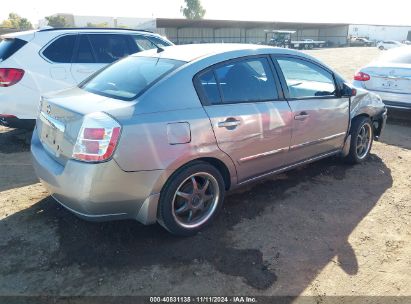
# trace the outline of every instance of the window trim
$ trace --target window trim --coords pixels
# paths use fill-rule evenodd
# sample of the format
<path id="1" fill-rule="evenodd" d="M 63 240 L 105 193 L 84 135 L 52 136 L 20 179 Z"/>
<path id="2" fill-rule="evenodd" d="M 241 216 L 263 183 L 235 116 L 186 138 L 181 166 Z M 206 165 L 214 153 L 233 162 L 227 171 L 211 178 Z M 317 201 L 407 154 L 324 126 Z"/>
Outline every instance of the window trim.
<path id="1" fill-rule="evenodd" d="M 285 99 L 278 74 L 274 66 L 269 54 L 259 54 L 257 55 L 251 55 L 238 57 L 219 62 L 205 68 L 195 74 L 192 80 L 195 90 L 198 96 L 200 101 L 203 106 L 215 106 L 239 104 L 247 103 L 266 102 L 271 102 L 284 101 Z M 250 59 L 260 59 L 264 57 L 267 61 L 270 70 L 275 83 L 275 88 L 277 92 L 277 98 L 275 99 L 255 100 L 223 102 L 222 97 L 221 87 L 217 79 L 216 75 L 215 70 L 226 65 L 233 63 Z M 217 83 L 220 101 L 220 103 L 216 104 L 211 103 L 207 98 L 204 91 L 202 86 L 199 80 L 200 76 L 212 70 L 215 79 Z"/>
<path id="2" fill-rule="evenodd" d="M 283 88 L 284 95 L 287 100 L 299 100 L 304 101 L 302 100 L 324 99 L 330 99 L 341 98 L 340 87 L 337 81 L 335 73 L 331 70 L 325 66 L 317 62 L 304 57 L 288 54 L 271 54 L 270 56 L 278 72 L 282 88 Z M 301 60 L 314 65 L 319 68 L 331 74 L 333 81 L 335 89 L 335 95 L 331 96 L 321 96 L 299 97 L 290 97 L 288 86 L 282 70 L 277 60 L 283 58 Z"/>
<path id="3" fill-rule="evenodd" d="M 78 42 L 78 33 L 65 33 L 55 37 L 42 47 L 38 52 L 38 53 L 41 58 L 49 63 L 54 64 L 72 64 L 74 56 Z M 64 37 L 62 36 L 75 36 L 75 38 L 74 45 L 70 62 L 65 63 L 57 62 L 53 61 L 49 59 L 43 54 L 46 49 L 54 42 L 60 38 Z"/>

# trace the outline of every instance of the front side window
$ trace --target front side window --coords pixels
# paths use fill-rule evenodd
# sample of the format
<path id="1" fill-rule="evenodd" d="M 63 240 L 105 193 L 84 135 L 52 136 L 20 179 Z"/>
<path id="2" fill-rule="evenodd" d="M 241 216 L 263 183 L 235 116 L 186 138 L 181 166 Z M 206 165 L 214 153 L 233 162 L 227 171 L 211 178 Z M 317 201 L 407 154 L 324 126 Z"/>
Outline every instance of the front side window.
<path id="1" fill-rule="evenodd" d="M 139 57 L 129 56 L 109 66 L 101 71 L 93 77 L 80 85 L 81 88 L 92 93 L 117 99 L 129 101 L 134 99 L 148 87 L 156 82 L 185 63 L 184 62 L 175 60 L 146 57 Z"/>
<path id="2" fill-rule="evenodd" d="M 156 47 L 156 45 L 151 41 L 145 37 L 141 35 L 133 35 L 132 38 L 136 45 L 140 52 L 141 51 L 148 50 L 157 48 Z"/>
<path id="3" fill-rule="evenodd" d="M 71 63 L 74 48 L 76 37 L 76 35 L 66 35 L 58 38 L 54 41 L 48 46 L 46 48 L 43 52 L 43 56 L 53 62 L 60 63 Z"/>
<path id="4" fill-rule="evenodd" d="M 88 36 L 94 52 L 96 59 L 97 63 L 111 63 L 130 54 L 128 46 L 128 36 L 124 35 L 106 34 L 89 34 Z"/>
<path id="5" fill-rule="evenodd" d="M 336 92 L 334 80 L 332 73 L 312 63 L 302 60 L 294 58 L 279 58 L 277 61 L 281 69 L 287 84 L 290 98 L 305 98 L 327 96 L 335 96 Z"/>
<path id="6" fill-rule="evenodd" d="M 252 58 L 233 62 L 219 67 L 214 70 L 221 94 L 221 99 L 223 103 L 231 103 L 255 101 L 265 101 L 278 99 L 278 95 L 275 82 L 267 58 Z"/>

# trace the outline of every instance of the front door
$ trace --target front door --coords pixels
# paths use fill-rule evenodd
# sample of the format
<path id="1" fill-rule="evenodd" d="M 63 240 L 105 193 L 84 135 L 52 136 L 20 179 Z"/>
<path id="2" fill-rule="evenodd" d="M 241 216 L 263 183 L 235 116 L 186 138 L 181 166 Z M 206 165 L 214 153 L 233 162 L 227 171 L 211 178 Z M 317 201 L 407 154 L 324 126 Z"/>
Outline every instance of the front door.
<path id="1" fill-rule="evenodd" d="M 287 162 L 289 164 L 314 157 L 341 149 L 343 144 L 348 127 L 349 119 L 349 98 L 339 96 L 333 73 L 327 69 L 314 62 L 297 57 L 289 56 L 276 57 L 278 65 L 281 71 L 280 75 L 287 91 L 287 97 L 292 111 L 293 125 L 291 142 Z"/>
<path id="2" fill-rule="evenodd" d="M 249 57 L 224 63 L 204 72 L 197 77 L 196 85 L 199 90 L 206 111 L 210 119 L 219 148 L 231 157 L 236 166 L 239 182 L 261 175 L 283 165 L 288 151 L 291 134 L 290 122 L 291 118 L 291 112 L 287 102 L 281 98 L 277 90 L 278 82 L 273 73 L 270 58 L 264 56 L 260 57 Z"/>

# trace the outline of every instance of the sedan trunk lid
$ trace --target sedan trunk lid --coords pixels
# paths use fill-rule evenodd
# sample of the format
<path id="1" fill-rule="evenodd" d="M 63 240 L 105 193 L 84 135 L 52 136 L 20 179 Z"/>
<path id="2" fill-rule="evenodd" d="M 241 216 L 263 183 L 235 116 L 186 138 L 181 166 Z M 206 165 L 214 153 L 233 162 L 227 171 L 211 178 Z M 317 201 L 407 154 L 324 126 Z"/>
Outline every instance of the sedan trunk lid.
<path id="1" fill-rule="evenodd" d="M 111 115 L 121 109 L 129 109 L 132 103 L 114 99 L 94 94 L 77 88 L 74 88 L 54 94 L 42 98 L 39 109 L 39 115 L 37 121 L 37 132 L 43 146 L 48 152 L 53 159 L 63 165 L 72 157 L 73 149 L 83 122 L 85 115 L 97 112 L 103 112 Z"/>

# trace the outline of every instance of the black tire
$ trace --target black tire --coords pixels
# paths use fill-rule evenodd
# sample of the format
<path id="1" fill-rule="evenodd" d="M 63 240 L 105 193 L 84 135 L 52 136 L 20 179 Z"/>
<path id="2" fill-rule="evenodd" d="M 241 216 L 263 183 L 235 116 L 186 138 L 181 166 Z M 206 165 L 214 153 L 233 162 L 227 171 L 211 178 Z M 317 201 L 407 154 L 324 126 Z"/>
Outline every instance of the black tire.
<path id="1" fill-rule="evenodd" d="M 348 163 L 355 164 L 361 163 L 365 161 L 369 156 L 372 147 L 374 132 L 372 122 L 370 118 L 365 116 L 361 116 L 353 119 L 350 132 L 351 136 L 350 147 L 349 154 L 344 158 Z M 359 137 L 363 138 L 360 133 L 365 129 L 362 128 L 368 129 L 369 135 L 369 142 L 365 143 Z M 363 150 L 360 148 L 366 144 Z"/>
<path id="2" fill-rule="evenodd" d="M 159 201 L 158 212 L 158 222 L 167 230 L 171 233 L 180 236 L 192 236 L 202 230 L 211 223 L 221 208 L 223 203 L 225 192 L 225 184 L 221 173 L 213 166 L 206 162 L 196 161 L 182 167 L 173 174 L 166 183 L 161 192 Z M 195 195 L 194 184 L 192 189 L 188 189 L 190 183 L 197 183 L 199 193 Z M 194 218 L 199 215 L 198 220 L 191 223 L 188 219 Z M 180 197 L 181 194 L 189 194 L 192 198 Z M 204 197 L 211 197 L 211 201 L 206 201 Z M 207 180 L 209 180 L 207 189 L 204 189 Z M 201 210 L 202 205 L 207 210 Z M 184 209 L 183 213 L 177 213 Z M 183 218 L 187 216 L 187 222 Z M 195 182 L 192 182 L 193 175 Z M 203 196 L 200 194 L 204 190 Z M 202 185 L 202 179 L 205 179 Z M 209 202 L 210 206 L 206 207 Z M 204 215 L 200 214 L 204 211 Z"/>
<path id="3" fill-rule="evenodd" d="M 384 50 L 384 48 L 385 47 L 381 46 L 380 45 L 379 50 Z"/>

